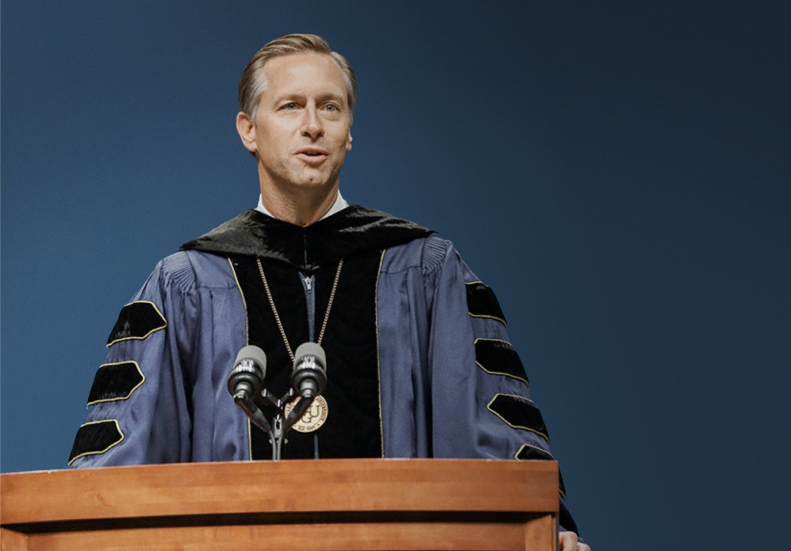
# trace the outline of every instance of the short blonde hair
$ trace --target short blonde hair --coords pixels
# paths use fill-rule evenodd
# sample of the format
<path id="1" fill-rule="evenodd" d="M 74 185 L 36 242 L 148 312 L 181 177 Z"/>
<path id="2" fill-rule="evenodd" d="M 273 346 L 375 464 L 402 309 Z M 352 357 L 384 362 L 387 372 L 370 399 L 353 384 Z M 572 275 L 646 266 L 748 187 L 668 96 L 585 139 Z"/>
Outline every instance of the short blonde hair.
<path id="1" fill-rule="evenodd" d="M 331 50 L 327 42 L 319 36 L 311 34 L 289 34 L 268 43 L 255 54 L 248 63 L 243 72 L 239 85 L 238 95 L 240 110 L 255 121 L 259 101 L 267 85 L 264 69 L 265 64 L 273 58 L 302 53 L 315 53 L 328 55 L 334 59 L 341 69 L 347 93 L 347 99 L 351 117 L 353 115 L 356 98 L 356 90 L 357 84 L 352 68 L 343 56 Z"/>

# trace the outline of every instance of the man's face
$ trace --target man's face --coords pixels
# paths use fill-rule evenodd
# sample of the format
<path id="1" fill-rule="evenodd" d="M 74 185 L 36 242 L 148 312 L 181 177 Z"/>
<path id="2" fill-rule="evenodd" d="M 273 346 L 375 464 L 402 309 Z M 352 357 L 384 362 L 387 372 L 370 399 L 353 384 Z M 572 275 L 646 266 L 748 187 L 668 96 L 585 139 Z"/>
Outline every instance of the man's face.
<path id="1" fill-rule="evenodd" d="M 265 66 L 266 83 L 253 124 L 240 126 L 240 134 L 247 149 L 257 153 L 259 172 L 262 188 L 273 185 L 290 194 L 317 187 L 336 186 L 345 155 L 351 148 L 350 126 L 351 122 L 346 90 L 341 70 L 335 61 L 327 55 L 305 53 L 288 55 L 270 60 Z"/>

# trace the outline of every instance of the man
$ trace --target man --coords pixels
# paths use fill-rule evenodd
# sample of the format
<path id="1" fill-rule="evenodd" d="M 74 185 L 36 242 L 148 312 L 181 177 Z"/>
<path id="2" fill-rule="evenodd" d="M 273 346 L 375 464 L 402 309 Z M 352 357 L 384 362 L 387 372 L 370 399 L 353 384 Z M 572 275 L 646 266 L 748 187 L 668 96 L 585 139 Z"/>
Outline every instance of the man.
<path id="1" fill-rule="evenodd" d="M 349 64 L 315 35 L 290 35 L 269 43 L 253 57 L 243 74 L 239 89 L 240 110 L 236 123 L 243 146 L 256 157 L 260 186 L 260 205 L 182 247 L 181 251 L 163 260 L 135 298 L 123 308 L 108 341 L 109 357 L 98 371 L 89 398 L 92 411 L 76 437 L 69 464 L 78 467 L 165 462 L 265 459 L 272 456 L 268 435 L 251 424 L 224 387 L 237 350 L 252 343 L 267 354 L 266 388 L 278 397 L 289 389 L 294 350 L 304 342 L 316 342 L 326 350 L 329 383 L 316 407 L 316 422 L 289 433 L 282 457 L 473 457 L 549 459 L 547 429 L 529 395 L 526 373 L 505 332 L 505 319 L 492 291 L 474 277 L 451 245 L 423 227 L 364 207 L 348 206 L 339 193 L 339 173 L 352 144 L 351 129 L 357 84 Z M 561 549 L 577 549 L 576 526 L 565 507 L 561 482 Z"/>

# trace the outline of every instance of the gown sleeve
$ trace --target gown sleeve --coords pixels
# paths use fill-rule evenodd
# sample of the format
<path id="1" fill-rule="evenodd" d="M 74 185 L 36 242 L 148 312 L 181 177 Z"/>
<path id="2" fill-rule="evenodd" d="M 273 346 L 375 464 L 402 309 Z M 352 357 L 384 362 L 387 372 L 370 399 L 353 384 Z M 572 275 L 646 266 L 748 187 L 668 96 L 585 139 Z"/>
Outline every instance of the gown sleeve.
<path id="1" fill-rule="evenodd" d="M 69 467 L 76 468 L 189 461 L 191 456 L 191 407 L 189 393 L 192 376 L 189 369 L 198 319 L 199 297 L 195 290 L 194 272 L 185 253 L 177 253 L 160 262 L 142 288 L 121 311 L 108 339 L 107 361 L 98 368 L 88 399 L 89 414 L 87 421 L 78 430 L 69 460 Z"/>
<path id="2" fill-rule="evenodd" d="M 540 411 L 531 397 L 528 376 L 517 352 L 510 343 L 506 330 L 506 319 L 493 291 L 476 277 L 463 261 L 451 243 L 438 238 L 428 238 L 425 243 L 423 253 L 423 272 L 430 320 L 428 356 L 428 369 L 431 374 L 432 432 L 432 456 L 437 457 L 475 457 L 526 460 L 555 460 L 549 451 L 550 437 Z M 577 532 L 576 524 L 565 506 L 565 489 L 561 478 L 559 490 L 561 529 Z"/>

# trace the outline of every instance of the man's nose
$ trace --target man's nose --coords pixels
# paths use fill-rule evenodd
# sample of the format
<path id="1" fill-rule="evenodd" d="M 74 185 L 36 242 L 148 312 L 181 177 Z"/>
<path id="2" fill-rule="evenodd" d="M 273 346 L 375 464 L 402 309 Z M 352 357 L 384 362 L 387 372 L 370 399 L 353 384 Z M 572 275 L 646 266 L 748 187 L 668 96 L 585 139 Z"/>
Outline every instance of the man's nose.
<path id="1" fill-rule="evenodd" d="M 316 139 L 322 136 L 323 132 L 323 126 L 322 121 L 319 115 L 318 109 L 312 106 L 308 106 L 304 111 L 303 134 L 308 136 L 312 139 Z"/>

